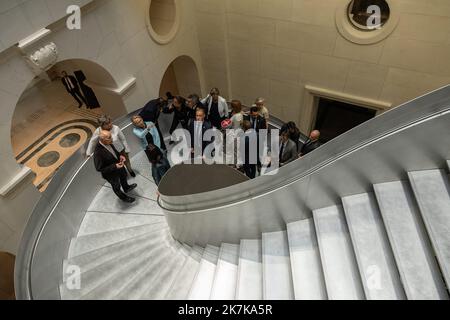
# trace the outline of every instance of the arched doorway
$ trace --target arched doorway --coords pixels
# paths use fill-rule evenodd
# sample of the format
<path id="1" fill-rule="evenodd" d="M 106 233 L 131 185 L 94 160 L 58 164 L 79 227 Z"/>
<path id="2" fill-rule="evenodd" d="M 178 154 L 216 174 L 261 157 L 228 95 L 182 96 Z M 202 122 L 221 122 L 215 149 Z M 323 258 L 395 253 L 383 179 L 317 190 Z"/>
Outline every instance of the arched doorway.
<path id="1" fill-rule="evenodd" d="M 188 56 L 180 56 L 173 61 L 168 67 L 161 82 L 160 89 L 160 96 L 164 96 L 169 91 L 174 95 L 180 95 L 184 97 L 194 93 L 201 95 L 201 88 L 198 70 L 196 64 L 193 59 Z"/>
<path id="2" fill-rule="evenodd" d="M 175 96 L 179 95 L 186 98 L 191 94 L 198 94 L 200 97 L 202 92 L 198 69 L 194 60 L 188 56 L 180 56 L 173 61 L 168 67 L 161 81 L 159 96 L 161 97 L 166 96 L 166 92 L 170 92 Z M 159 123 L 164 134 L 168 132 L 172 122 L 172 115 L 168 115 L 162 114 Z"/>
<path id="3" fill-rule="evenodd" d="M 98 64 L 87 60 L 73 59 L 60 62 L 44 73 L 33 79 L 21 96 L 14 112 L 11 130 L 11 143 L 17 162 L 30 168 L 36 175 L 34 183 L 40 191 L 44 191 L 56 172 L 80 147 L 84 146 L 97 126 L 97 118 L 103 114 L 107 114 L 114 119 L 126 114 L 126 109 L 120 95 L 114 91 L 117 85 L 110 73 Z M 62 80 L 62 72 L 66 72 L 69 80 Z"/>

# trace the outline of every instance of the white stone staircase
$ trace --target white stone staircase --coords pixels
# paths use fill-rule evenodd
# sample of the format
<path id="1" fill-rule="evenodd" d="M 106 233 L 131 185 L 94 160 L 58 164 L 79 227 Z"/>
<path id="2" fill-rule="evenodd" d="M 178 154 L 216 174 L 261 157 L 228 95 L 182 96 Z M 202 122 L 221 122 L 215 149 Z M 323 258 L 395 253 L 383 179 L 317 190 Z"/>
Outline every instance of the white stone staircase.
<path id="1" fill-rule="evenodd" d="M 142 154 L 134 158 L 140 175 L 135 179 L 140 185 L 135 194 L 137 201 L 132 207 L 123 205 L 106 186 L 99 193 L 85 217 L 78 236 L 72 240 L 68 256 L 63 264 L 80 266 L 81 272 L 81 290 L 69 290 L 65 282 L 60 285 L 61 299 L 149 299 L 204 300 L 209 299 L 232 300 L 248 300 L 331 299 L 335 300 L 360 299 L 449 299 L 449 292 L 444 282 L 450 285 L 450 186 L 447 168 L 412 172 L 408 172 L 408 180 L 377 184 L 367 193 L 343 197 L 340 203 L 311 212 L 311 218 L 286 224 L 286 231 L 261 234 L 261 239 L 244 239 L 238 244 L 223 244 L 219 247 L 190 247 L 173 240 L 162 211 L 153 200 L 157 188 L 150 179 Z"/>

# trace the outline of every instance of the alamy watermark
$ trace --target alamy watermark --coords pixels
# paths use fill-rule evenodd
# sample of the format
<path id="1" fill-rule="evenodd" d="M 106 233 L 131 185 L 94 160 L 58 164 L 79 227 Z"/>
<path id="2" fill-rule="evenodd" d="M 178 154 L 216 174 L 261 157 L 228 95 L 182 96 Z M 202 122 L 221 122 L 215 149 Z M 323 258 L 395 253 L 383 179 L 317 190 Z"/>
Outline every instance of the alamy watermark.
<path id="1" fill-rule="evenodd" d="M 370 30 L 381 29 L 382 20 L 381 17 L 381 8 L 377 5 L 370 5 L 367 9 L 367 13 L 372 15 L 368 18 L 367 23 L 367 28 Z"/>
<path id="2" fill-rule="evenodd" d="M 64 276 L 66 287 L 69 290 L 80 290 L 81 288 L 81 269 L 79 266 L 73 265 L 67 265 L 65 268 L 64 272 Z"/>
<path id="3" fill-rule="evenodd" d="M 238 166 L 251 165 L 258 165 L 261 169 L 261 175 L 272 175 L 277 174 L 280 166 L 280 161 L 279 157 L 280 149 L 280 145 L 279 130 L 275 129 L 271 130 L 262 129 L 258 131 L 251 129 L 245 132 L 241 129 L 229 129 L 224 132 L 216 129 L 212 129 L 208 130 L 203 133 L 199 132 L 192 137 L 189 131 L 182 129 L 176 129 L 172 135 L 172 141 L 178 142 L 168 155 L 172 163 L 177 164 L 222 164 Z"/>
<path id="4" fill-rule="evenodd" d="M 66 25 L 69 30 L 80 30 L 82 26 L 81 23 L 81 10 L 79 6 L 77 5 L 70 5 L 69 7 L 68 5 L 66 12 L 69 16 L 66 21 Z"/>

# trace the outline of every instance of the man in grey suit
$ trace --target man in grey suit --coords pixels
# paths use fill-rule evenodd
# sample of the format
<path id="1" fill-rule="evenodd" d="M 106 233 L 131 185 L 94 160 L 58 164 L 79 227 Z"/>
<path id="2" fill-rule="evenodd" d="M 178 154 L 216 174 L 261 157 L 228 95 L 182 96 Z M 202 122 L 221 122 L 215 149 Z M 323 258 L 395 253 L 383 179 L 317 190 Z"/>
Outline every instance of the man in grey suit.
<path id="1" fill-rule="evenodd" d="M 298 159 L 297 147 L 295 143 L 288 137 L 290 137 L 289 132 L 286 131 L 281 134 L 280 139 L 280 152 L 279 157 L 280 167 L 287 165 L 289 163 Z"/>

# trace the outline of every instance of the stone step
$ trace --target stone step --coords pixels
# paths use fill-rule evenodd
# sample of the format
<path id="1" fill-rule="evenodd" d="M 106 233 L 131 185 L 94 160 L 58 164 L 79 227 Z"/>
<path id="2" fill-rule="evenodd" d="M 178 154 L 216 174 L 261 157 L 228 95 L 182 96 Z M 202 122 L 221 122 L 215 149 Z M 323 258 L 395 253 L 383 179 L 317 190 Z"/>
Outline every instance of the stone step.
<path id="1" fill-rule="evenodd" d="M 137 236 L 156 231 L 162 230 L 167 228 L 167 223 L 157 223 L 155 224 L 144 225 L 128 228 L 90 235 L 74 238 L 71 242 L 68 255 L 69 259 L 106 247 L 110 246 L 117 243 L 128 240 Z"/>
<path id="2" fill-rule="evenodd" d="M 220 249 L 219 256 L 210 298 L 212 300 L 235 300 L 236 294 L 237 275 L 238 271 L 239 255 L 239 245 L 227 244 L 222 244 Z"/>
<path id="3" fill-rule="evenodd" d="M 448 298 L 448 296 L 438 266 L 422 221 L 420 215 L 419 209 L 410 186 L 406 181 L 398 181 L 373 185 L 385 226 L 404 287 L 407 298 L 411 300 L 436 300 Z"/>
<path id="4" fill-rule="evenodd" d="M 236 300 L 263 300 L 263 283 L 262 260 L 262 240 L 241 240 L 240 247 L 238 274 L 236 296 Z"/>
<path id="5" fill-rule="evenodd" d="M 203 253 L 204 252 L 200 253 L 192 248 L 189 256 L 186 260 L 182 268 L 179 272 L 177 277 L 173 282 L 171 287 L 167 293 L 165 299 L 170 300 L 186 300 L 188 296 L 190 288 L 191 288 L 196 275 L 198 271 Z"/>
<path id="6" fill-rule="evenodd" d="M 323 274 L 318 245 L 314 227 L 314 223 L 312 219 L 308 219 L 291 223 L 287 225 L 289 244 L 291 265 L 293 282 L 295 297 L 298 300 L 327 300 L 327 294 L 325 282 Z"/>
<path id="7" fill-rule="evenodd" d="M 450 286 L 450 186 L 448 176 L 444 170 L 427 170 L 408 173 L 411 184 L 417 201 L 419 205 L 420 211 L 430 238 L 448 289 Z"/>
<path id="8" fill-rule="evenodd" d="M 262 253 L 263 275 L 263 296 L 264 300 L 294 300 L 294 292 L 292 279 L 291 266 L 288 241 L 286 231 L 279 231 L 281 232 L 264 233 L 262 237 Z"/>
<path id="9" fill-rule="evenodd" d="M 354 250 L 358 264 L 364 290 L 367 299 L 372 300 L 393 300 L 406 299 L 397 268 L 375 197 L 372 193 L 365 193 L 363 194 L 355 195 L 342 198 L 347 224 L 349 229 Z"/>
<path id="10" fill-rule="evenodd" d="M 114 213 L 87 212 L 78 232 L 78 237 L 88 235 L 128 228 L 156 223 L 165 223 L 165 217 L 161 216 L 141 215 Z"/>
<path id="11" fill-rule="evenodd" d="M 325 281 L 327 289 L 328 298 L 331 300 L 360 300 L 365 299 L 364 291 L 362 286 L 358 268 L 351 241 L 342 206 L 338 205 L 312 211 L 313 212 L 314 220 Z"/>
<path id="12" fill-rule="evenodd" d="M 198 271 L 194 280 L 192 286 L 188 295 L 188 300 L 206 300 L 210 299 L 211 291 L 213 283 L 220 249 L 217 247 L 211 246 L 207 246 L 204 251 L 200 264 Z"/>

